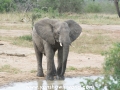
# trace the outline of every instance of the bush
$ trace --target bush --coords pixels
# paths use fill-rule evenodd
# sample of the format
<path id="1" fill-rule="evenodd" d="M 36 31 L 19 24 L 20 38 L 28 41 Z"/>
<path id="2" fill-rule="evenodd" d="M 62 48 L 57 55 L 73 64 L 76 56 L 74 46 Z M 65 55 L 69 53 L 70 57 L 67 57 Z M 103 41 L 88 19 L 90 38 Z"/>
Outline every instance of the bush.
<path id="1" fill-rule="evenodd" d="M 91 0 L 84 0 L 84 4 L 85 4 L 83 7 L 83 12 L 89 13 L 87 12 L 92 13 L 112 13 L 110 14 L 115 13 L 116 13 L 116 9 L 114 3 L 114 1 L 104 0 L 95 0 L 94 2 Z"/>
<path id="2" fill-rule="evenodd" d="M 118 78 L 120 77 L 120 43 L 115 43 L 112 48 L 111 47 L 109 51 L 105 53 L 105 62 L 104 69 L 107 74 L 112 74 L 112 76 L 114 76 Z"/>
<path id="3" fill-rule="evenodd" d="M 86 2 L 86 4 L 84 8 L 85 12 L 92 13 L 97 13 L 101 12 L 101 8 L 100 3 L 96 2 Z"/>
<path id="4" fill-rule="evenodd" d="M 44 7 L 49 8 L 47 9 L 52 8 L 53 10 L 57 10 L 60 12 L 58 13 L 67 12 L 79 12 L 83 9 L 81 8 L 84 0 L 41 0 L 39 4 L 40 8 L 42 9 Z"/>
<path id="5" fill-rule="evenodd" d="M 0 12 L 9 12 L 16 9 L 16 8 L 15 4 L 13 0 L 0 0 Z"/>
<path id="6" fill-rule="evenodd" d="M 85 90 L 89 90 L 85 88 L 89 86 L 91 86 L 95 89 L 92 90 L 120 90 L 120 42 L 113 44 L 113 47 L 103 55 L 105 55 L 105 65 L 104 63 L 105 76 L 102 78 L 98 78 L 94 80 L 90 79 L 89 80 L 88 78 L 86 83 L 82 82 L 80 82 L 83 88 L 84 86 Z"/>

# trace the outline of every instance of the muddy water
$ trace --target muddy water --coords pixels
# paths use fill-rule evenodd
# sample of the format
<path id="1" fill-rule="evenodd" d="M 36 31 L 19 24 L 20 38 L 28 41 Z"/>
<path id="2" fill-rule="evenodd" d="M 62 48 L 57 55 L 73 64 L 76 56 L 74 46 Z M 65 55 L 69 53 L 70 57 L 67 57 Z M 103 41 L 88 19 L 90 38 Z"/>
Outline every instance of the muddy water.
<path id="1" fill-rule="evenodd" d="M 40 79 L 35 81 L 25 82 L 14 83 L 8 86 L 2 87 L 1 86 L 0 90 L 86 90 L 82 87 L 81 86 L 80 82 L 85 82 L 85 78 L 94 79 L 99 77 L 97 76 L 92 76 L 90 77 L 79 77 L 71 78 L 67 78 L 64 80 L 56 80 L 52 81 L 40 80 Z M 89 89 L 93 90 L 92 88 L 94 87 L 86 87 Z"/>

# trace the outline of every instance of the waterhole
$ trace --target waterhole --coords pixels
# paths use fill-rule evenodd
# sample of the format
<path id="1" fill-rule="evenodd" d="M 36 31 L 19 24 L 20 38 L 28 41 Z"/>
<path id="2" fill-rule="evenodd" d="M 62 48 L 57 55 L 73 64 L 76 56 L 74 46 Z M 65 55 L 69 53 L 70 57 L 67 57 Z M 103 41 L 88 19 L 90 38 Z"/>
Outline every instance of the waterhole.
<path id="1" fill-rule="evenodd" d="M 42 80 L 40 79 L 28 82 L 20 82 L 9 84 L 11 85 L 1 87 L 0 90 L 85 90 L 84 86 L 83 88 L 80 82 L 85 82 L 86 80 L 84 79 L 95 79 L 101 76 L 91 76 L 89 77 L 77 77 L 69 78 L 65 78 L 65 80 L 52 80 L 54 81 Z M 87 89 L 92 90 L 94 90 L 91 88 L 93 88 L 92 86 L 88 86 Z"/>

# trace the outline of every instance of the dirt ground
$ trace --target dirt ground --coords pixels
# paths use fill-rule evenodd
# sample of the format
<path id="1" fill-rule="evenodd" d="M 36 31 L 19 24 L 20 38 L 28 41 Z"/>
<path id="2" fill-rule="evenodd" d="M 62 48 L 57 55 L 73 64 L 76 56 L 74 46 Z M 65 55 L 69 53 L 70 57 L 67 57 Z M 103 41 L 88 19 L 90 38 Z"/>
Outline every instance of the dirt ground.
<path id="1" fill-rule="evenodd" d="M 0 86 L 3 85 L 14 82 L 29 80 L 37 79 L 39 77 L 36 77 L 37 64 L 35 55 L 34 50 L 33 48 L 18 47 L 18 46 L 13 45 L 8 42 L 2 41 L 0 41 L 0 67 L 5 65 L 9 65 L 20 70 L 20 72 L 18 73 L 0 72 Z M 102 74 L 102 66 L 104 62 L 104 57 L 100 55 L 96 55 L 88 53 L 89 54 L 78 54 L 70 51 L 67 63 L 67 69 L 65 73 L 65 76 L 68 77 L 82 76 L 95 75 Z M 120 26 L 118 25 L 99 25 L 101 26 L 95 25 L 81 25 L 83 29 L 87 29 L 90 30 L 95 29 L 112 30 L 119 30 L 120 28 Z M 0 35 L 3 36 L 9 36 L 13 37 L 15 36 L 19 36 L 31 33 L 31 31 L 29 30 L 0 30 Z M 43 67 L 45 75 L 46 75 L 46 70 L 47 66 L 46 61 L 46 57 L 43 57 Z M 57 67 L 57 59 L 55 56 L 55 63 Z M 74 67 L 74 70 L 71 70 L 70 67 Z"/>

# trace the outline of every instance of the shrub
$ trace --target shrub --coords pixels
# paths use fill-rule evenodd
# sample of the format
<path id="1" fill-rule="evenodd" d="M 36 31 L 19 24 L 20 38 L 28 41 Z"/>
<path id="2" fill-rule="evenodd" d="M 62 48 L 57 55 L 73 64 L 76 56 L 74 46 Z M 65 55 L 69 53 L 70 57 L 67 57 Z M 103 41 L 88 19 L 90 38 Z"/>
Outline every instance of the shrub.
<path id="1" fill-rule="evenodd" d="M 92 13 L 97 13 L 101 12 L 101 7 L 99 3 L 95 2 L 88 2 L 85 8 L 85 12 Z"/>
<path id="2" fill-rule="evenodd" d="M 120 76 L 120 41 L 119 43 L 115 43 L 112 48 L 111 47 L 109 51 L 105 53 L 105 60 L 104 69 L 107 74 L 111 74 L 116 77 L 119 78 Z"/>
<path id="3" fill-rule="evenodd" d="M 120 88 L 120 42 L 117 43 L 113 44 L 113 47 L 103 55 L 105 55 L 105 65 L 104 63 L 105 76 L 102 78 L 98 78 L 93 80 L 91 79 L 87 79 L 87 80 L 86 84 L 85 82 L 80 82 L 83 88 L 84 86 L 85 90 L 89 90 L 85 88 L 89 86 L 92 86 L 92 89 L 95 90 L 119 90 Z"/>
<path id="4" fill-rule="evenodd" d="M 15 10 L 16 7 L 14 1 L 12 0 L 0 0 L 0 12 L 9 12 L 13 10 Z"/>
<path id="5" fill-rule="evenodd" d="M 39 4 L 41 9 L 44 7 L 48 8 L 52 8 L 53 10 L 57 10 L 60 12 L 58 13 L 67 12 L 79 12 L 83 9 L 81 8 L 84 0 L 41 0 Z"/>

